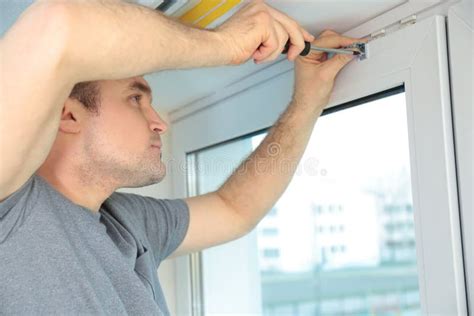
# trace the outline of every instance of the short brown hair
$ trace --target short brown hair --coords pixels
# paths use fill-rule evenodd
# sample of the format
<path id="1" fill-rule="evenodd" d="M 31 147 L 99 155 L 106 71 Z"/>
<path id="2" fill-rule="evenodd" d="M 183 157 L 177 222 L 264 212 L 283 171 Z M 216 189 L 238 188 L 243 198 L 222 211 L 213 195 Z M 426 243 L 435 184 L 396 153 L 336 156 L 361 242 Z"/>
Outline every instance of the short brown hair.
<path id="1" fill-rule="evenodd" d="M 75 84 L 69 96 L 69 97 L 77 100 L 83 104 L 88 111 L 97 115 L 99 114 L 100 96 L 100 89 L 98 81 L 85 81 L 87 82 L 82 82 Z"/>

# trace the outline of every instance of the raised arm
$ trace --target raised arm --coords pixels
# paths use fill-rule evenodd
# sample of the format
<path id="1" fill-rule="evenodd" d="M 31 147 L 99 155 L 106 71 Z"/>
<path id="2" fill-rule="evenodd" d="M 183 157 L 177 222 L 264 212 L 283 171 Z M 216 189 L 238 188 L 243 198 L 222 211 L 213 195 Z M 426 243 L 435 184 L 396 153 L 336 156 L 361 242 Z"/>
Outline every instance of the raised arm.
<path id="1" fill-rule="evenodd" d="M 74 84 L 72 79 L 67 73 L 63 58 L 68 30 L 63 7 L 42 2 L 37 2 L 25 11 L 0 41 L 0 201 L 18 189 L 30 177 L 46 158 L 53 143 L 58 128 L 61 108 Z"/>
<path id="2" fill-rule="evenodd" d="M 280 13 L 264 5 L 262 1 L 254 1 L 243 8 L 216 30 L 202 30 L 181 24 L 155 10 L 118 0 L 76 0 L 60 1 L 38 0 L 25 11 L 0 42 L 1 81 L 0 88 L 0 202 L 18 189 L 41 165 L 47 157 L 56 136 L 63 105 L 74 85 L 79 82 L 128 78 L 164 69 L 188 68 L 243 63 L 251 57 L 256 61 L 261 62 L 277 59 L 289 37 L 292 44 L 288 57 L 292 61 L 304 47 L 304 40 L 313 40 L 314 37 Z"/>
<path id="3" fill-rule="evenodd" d="M 191 68 L 232 64 L 237 65 L 245 62 L 251 57 L 259 63 L 276 59 L 280 54 L 289 38 L 292 44 L 288 53 L 288 58 L 294 61 L 305 46 L 303 40 L 312 41 L 314 37 L 282 13 L 265 5 L 262 0 L 254 0 L 237 12 L 227 21 L 214 30 L 201 29 L 186 25 L 156 10 L 119 0 L 67 0 L 62 4 L 67 9 L 71 31 L 67 45 L 67 56 L 79 76 L 79 81 L 102 79 L 119 79 L 165 69 Z"/>
<path id="4" fill-rule="evenodd" d="M 222 65 L 230 63 L 231 59 L 230 53 L 223 48 L 224 43 L 215 31 L 196 28 L 182 24 L 158 11 L 146 7 L 117 0 L 101 1 L 79 1 L 69 0 L 64 3 L 68 16 L 70 28 L 70 35 L 68 39 L 66 56 L 71 60 L 67 61 L 75 70 L 78 82 L 103 79 L 120 79 L 153 72 L 160 70 Z"/>

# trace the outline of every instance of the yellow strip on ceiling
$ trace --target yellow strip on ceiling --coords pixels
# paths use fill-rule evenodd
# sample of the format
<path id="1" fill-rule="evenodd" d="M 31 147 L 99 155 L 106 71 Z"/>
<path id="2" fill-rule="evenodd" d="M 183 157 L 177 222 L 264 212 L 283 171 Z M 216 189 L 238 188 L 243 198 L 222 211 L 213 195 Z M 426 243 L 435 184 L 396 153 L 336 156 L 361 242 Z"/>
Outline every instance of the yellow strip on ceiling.
<path id="1" fill-rule="evenodd" d="M 223 0 L 202 0 L 191 9 L 185 13 L 180 17 L 180 20 L 187 23 L 192 23 L 194 22 L 211 10 L 219 5 L 222 1 Z"/>
<path id="2" fill-rule="evenodd" d="M 220 7 L 209 14 L 197 23 L 195 24 L 198 26 L 204 28 L 208 25 L 212 23 L 214 21 L 219 18 L 234 7 L 242 1 L 240 0 L 228 0 L 221 6 Z"/>
<path id="3" fill-rule="evenodd" d="M 203 28 L 208 25 L 221 16 L 230 10 L 241 1 L 239 0 L 202 0 L 190 10 L 182 15 L 179 19 L 180 20 L 186 23 L 196 23 L 196 25 Z"/>

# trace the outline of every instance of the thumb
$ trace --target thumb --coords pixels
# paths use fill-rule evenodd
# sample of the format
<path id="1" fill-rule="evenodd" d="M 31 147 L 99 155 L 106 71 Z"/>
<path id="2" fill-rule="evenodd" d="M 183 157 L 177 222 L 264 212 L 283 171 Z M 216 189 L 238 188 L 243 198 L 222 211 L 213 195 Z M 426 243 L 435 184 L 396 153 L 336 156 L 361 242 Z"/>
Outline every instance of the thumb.
<path id="1" fill-rule="evenodd" d="M 356 57 L 356 55 L 342 54 L 336 54 L 331 58 L 327 60 L 323 63 L 323 67 L 324 67 L 326 72 L 334 78 L 335 78 L 341 69 Z"/>

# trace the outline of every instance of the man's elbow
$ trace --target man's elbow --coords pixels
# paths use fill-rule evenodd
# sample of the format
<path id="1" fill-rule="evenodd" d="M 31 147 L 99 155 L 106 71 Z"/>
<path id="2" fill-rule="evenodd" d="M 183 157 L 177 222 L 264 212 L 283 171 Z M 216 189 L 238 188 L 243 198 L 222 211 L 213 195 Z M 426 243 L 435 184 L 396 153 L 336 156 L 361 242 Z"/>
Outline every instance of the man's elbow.
<path id="1" fill-rule="evenodd" d="M 251 232 L 257 225 L 259 220 L 254 219 L 256 218 L 251 216 L 252 214 L 256 214 L 256 212 L 250 212 L 246 211 L 246 212 L 242 211 L 239 207 L 235 206 L 225 195 L 218 191 L 216 191 L 217 195 L 219 196 L 221 200 L 226 206 L 227 211 L 233 214 L 238 219 L 239 227 L 239 238 L 244 236 Z"/>

